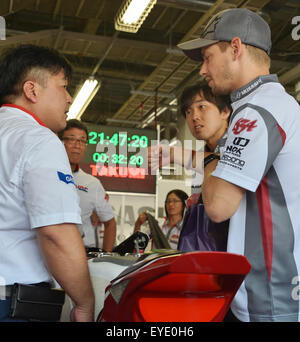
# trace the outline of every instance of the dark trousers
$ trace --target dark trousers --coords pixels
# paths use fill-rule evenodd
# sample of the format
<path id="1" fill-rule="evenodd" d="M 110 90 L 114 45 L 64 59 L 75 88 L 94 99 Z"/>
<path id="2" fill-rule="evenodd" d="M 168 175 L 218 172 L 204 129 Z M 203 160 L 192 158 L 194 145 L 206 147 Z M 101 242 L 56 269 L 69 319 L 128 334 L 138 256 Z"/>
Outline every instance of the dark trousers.
<path id="1" fill-rule="evenodd" d="M 8 298 L 4 300 L 0 300 L 0 322 L 27 322 L 26 320 L 14 319 L 9 317 L 10 307 L 11 300 L 12 299 Z"/>
<path id="2" fill-rule="evenodd" d="M 234 314 L 233 314 L 231 309 L 229 309 L 223 321 L 224 322 L 243 322 L 239 320 L 239 318 L 238 320 Z"/>

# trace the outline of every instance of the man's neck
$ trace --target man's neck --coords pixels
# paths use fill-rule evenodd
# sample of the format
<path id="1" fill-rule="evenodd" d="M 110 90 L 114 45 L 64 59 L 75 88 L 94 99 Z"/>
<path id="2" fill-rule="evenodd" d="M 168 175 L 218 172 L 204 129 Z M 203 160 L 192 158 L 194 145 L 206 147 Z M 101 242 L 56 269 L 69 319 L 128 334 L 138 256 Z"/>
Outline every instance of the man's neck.
<path id="1" fill-rule="evenodd" d="M 248 70 L 245 72 L 240 72 L 241 77 L 236 81 L 235 86 L 233 91 L 235 91 L 241 88 L 254 80 L 260 76 L 267 75 L 271 74 L 269 68 L 263 66 L 258 68 L 253 68 L 251 71 L 251 67 L 248 67 Z"/>
<path id="2" fill-rule="evenodd" d="M 219 134 L 218 134 L 214 137 L 213 138 L 206 141 L 206 144 L 209 150 L 209 151 L 213 152 L 216 148 L 218 144 L 219 139 L 221 139 L 224 135 L 226 133 L 228 125 L 221 130 Z"/>

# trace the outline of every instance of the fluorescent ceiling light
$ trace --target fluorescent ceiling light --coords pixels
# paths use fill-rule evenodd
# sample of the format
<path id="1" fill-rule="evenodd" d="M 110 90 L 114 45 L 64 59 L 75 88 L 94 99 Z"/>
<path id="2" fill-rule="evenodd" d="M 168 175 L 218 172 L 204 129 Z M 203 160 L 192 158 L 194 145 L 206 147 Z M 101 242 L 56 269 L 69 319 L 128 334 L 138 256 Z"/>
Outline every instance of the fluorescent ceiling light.
<path id="1" fill-rule="evenodd" d="M 155 4 L 156 4 L 157 0 L 125 0 L 119 10 L 115 18 L 115 29 L 121 31 L 136 33 L 148 15 Z"/>
<path id="2" fill-rule="evenodd" d="M 150 124 L 155 118 L 155 111 L 151 113 L 142 123 L 142 128 L 143 128 Z M 157 118 L 164 112 L 169 108 L 166 106 L 164 107 L 158 108 L 158 110 L 156 114 L 156 118 Z"/>
<path id="3" fill-rule="evenodd" d="M 82 115 L 89 104 L 99 89 L 101 84 L 97 80 L 92 77 L 90 77 L 90 78 L 86 80 L 76 96 L 69 110 L 68 115 L 68 119 L 73 119 L 75 118 L 79 120 Z"/>
<path id="4" fill-rule="evenodd" d="M 156 115 L 157 118 L 171 106 L 175 105 L 177 106 L 177 98 L 175 98 L 169 102 L 169 106 L 165 106 L 158 108 Z M 142 123 L 142 128 L 143 128 L 150 124 L 155 118 L 155 112 L 154 110 Z M 171 109 L 173 111 L 177 111 L 177 107 Z"/>

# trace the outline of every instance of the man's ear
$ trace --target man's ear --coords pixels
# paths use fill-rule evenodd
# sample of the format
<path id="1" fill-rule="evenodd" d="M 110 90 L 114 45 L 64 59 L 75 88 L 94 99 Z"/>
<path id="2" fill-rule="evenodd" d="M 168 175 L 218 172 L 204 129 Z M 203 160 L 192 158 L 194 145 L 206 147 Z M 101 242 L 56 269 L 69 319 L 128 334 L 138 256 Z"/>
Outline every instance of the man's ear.
<path id="1" fill-rule="evenodd" d="M 37 101 L 38 91 L 37 86 L 38 88 L 38 84 L 36 82 L 29 80 L 23 84 L 23 93 L 27 100 L 28 100 L 33 103 L 36 103 Z"/>
<path id="2" fill-rule="evenodd" d="M 235 60 L 240 57 L 242 50 L 242 43 L 240 38 L 239 37 L 235 37 L 231 40 L 230 45 L 232 49 L 232 53 L 234 60 Z"/>
<path id="3" fill-rule="evenodd" d="M 231 110 L 227 107 L 225 107 L 221 112 L 221 114 L 220 112 L 222 118 L 228 120 L 229 117 L 231 113 Z"/>

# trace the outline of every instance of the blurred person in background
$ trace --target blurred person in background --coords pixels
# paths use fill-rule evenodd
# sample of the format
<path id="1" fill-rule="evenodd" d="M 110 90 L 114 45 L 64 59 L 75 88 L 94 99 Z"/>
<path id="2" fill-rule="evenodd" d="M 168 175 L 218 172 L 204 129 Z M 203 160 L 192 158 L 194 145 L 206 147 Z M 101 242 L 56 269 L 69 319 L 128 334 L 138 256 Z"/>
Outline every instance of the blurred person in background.
<path id="1" fill-rule="evenodd" d="M 165 202 L 165 209 L 166 217 L 164 222 L 161 228 L 169 243 L 171 248 L 176 250 L 181 229 L 184 212 L 186 204 L 185 202 L 189 196 L 183 191 L 178 189 L 173 189 L 167 194 Z M 140 227 L 146 222 L 147 218 L 146 213 L 142 212 L 139 216 L 135 223 L 134 232 L 138 230 L 142 230 L 150 235 L 149 229 L 144 230 Z M 155 246 L 152 247 L 155 248 Z"/>
<path id="2" fill-rule="evenodd" d="M 98 247 L 109 253 L 114 246 L 116 237 L 116 223 L 113 211 L 107 200 L 105 191 L 99 179 L 83 171 L 79 165 L 85 153 L 88 142 L 88 131 L 86 126 L 80 120 L 72 119 L 67 121 L 65 129 L 59 132 L 59 138 L 63 141 L 69 160 L 80 199 L 82 225 L 78 227 L 82 235 L 85 247 Z M 103 244 L 99 246 L 99 235 L 97 231 L 97 223 L 95 226 L 95 213 L 100 221 L 104 226 L 104 233 Z"/>

